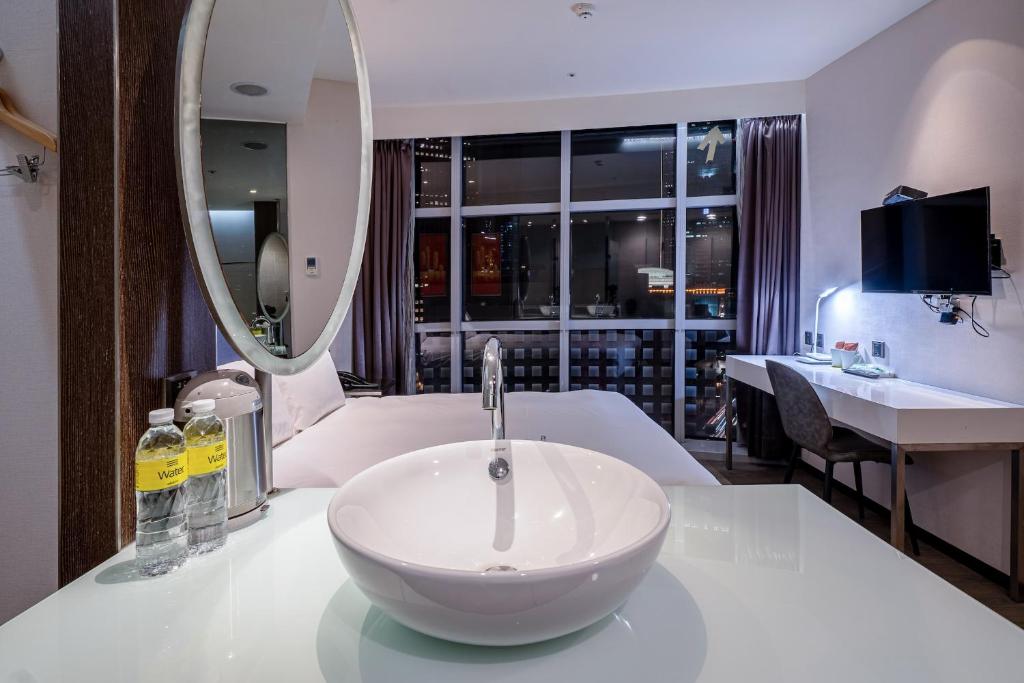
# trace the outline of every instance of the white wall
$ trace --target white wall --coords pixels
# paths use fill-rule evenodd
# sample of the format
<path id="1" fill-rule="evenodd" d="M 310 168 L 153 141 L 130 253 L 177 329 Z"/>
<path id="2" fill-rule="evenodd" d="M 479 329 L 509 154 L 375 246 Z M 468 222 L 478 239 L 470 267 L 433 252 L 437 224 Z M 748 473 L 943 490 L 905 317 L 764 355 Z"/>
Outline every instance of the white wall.
<path id="1" fill-rule="evenodd" d="M 1018 287 L 1024 289 L 1024 4 L 1018 0 L 936 0 L 811 77 L 806 83 L 811 221 L 804 226 L 802 246 L 802 330 L 812 329 L 815 295 L 828 285 L 853 284 L 823 305 L 826 345 L 837 339 L 861 341 L 884 340 L 889 346 L 891 364 L 902 378 L 1024 404 L 1024 317 L 1020 300 L 1005 280 L 994 282 L 994 296 L 978 299 L 979 318 L 993 335 L 987 340 L 974 335 L 969 326 L 946 327 L 913 295 L 860 294 L 859 211 L 878 205 L 886 192 L 903 183 L 937 194 L 987 185 L 992 187 L 992 229 L 1002 239 L 1011 271 L 1018 271 Z M 920 455 L 908 472 L 908 487 L 916 523 L 995 567 L 1008 569 L 1009 468 L 1006 453 L 962 455 Z M 888 467 L 870 465 L 865 484 L 876 500 L 887 501 Z M 848 482 L 853 476 L 838 467 Z"/>
<path id="2" fill-rule="evenodd" d="M 376 107 L 373 112 L 374 138 L 383 139 L 531 132 L 669 123 L 680 121 L 694 121 L 800 113 L 804 111 L 804 84 L 801 80 L 788 82 L 624 95 L 486 104 L 460 104 L 436 106 Z"/>
<path id="3" fill-rule="evenodd" d="M 306 350 L 319 336 L 335 304 L 347 271 L 354 237 L 355 206 L 358 198 L 359 180 L 360 139 L 358 93 L 355 85 L 318 79 L 313 81 L 306 118 L 302 124 L 288 124 L 289 249 L 291 262 L 292 322 L 292 345 L 297 353 Z M 338 367 L 351 368 L 351 327 L 346 320 L 330 349 Z M 316 277 L 306 276 L 305 261 L 307 256 L 318 256 L 320 274 Z"/>
<path id="4" fill-rule="evenodd" d="M 0 624 L 57 588 L 58 552 L 58 280 L 58 159 L 51 153 L 37 184 L 26 184 L 13 177 L 0 177 L 0 339 L 4 352 L 0 357 L 0 509 Z M 7 91 L 24 114 L 55 132 L 58 124 L 56 3 L 51 0 L 5 0 L 0 7 L 0 44 L 6 55 L 0 63 L 0 87 Z M 0 125 L 0 167 L 15 163 L 17 153 L 38 154 L 41 147 Z"/>

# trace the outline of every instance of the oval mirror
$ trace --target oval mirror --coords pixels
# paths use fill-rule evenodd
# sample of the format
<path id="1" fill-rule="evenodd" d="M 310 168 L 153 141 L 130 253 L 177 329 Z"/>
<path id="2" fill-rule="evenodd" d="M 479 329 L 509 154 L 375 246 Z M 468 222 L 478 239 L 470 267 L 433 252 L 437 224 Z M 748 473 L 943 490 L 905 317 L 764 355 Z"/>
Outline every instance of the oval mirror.
<path id="1" fill-rule="evenodd" d="M 177 108 L 177 148 L 181 198 L 191 256 L 204 294 L 221 332 L 242 358 L 261 370 L 275 374 L 293 374 L 308 367 L 327 350 L 348 311 L 360 267 L 368 217 L 372 139 L 367 78 L 361 49 L 348 0 L 192 0 L 181 35 Z"/>
<path id="2" fill-rule="evenodd" d="M 283 235 L 275 232 L 267 236 L 261 247 L 257 263 L 257 294 L 261 311 L 271 323 L 281 323 L 285 318 L 289 309 L 289 256 L 287 243 Z"/>

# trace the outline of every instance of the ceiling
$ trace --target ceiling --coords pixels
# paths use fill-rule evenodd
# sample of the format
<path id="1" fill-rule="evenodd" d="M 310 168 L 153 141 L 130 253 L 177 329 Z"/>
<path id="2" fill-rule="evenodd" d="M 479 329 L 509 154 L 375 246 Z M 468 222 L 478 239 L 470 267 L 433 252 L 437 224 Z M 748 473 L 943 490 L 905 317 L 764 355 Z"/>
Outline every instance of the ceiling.
<path id="1" fill-rule="evenodd" d="M 571 0 L 351 0 L 365 48 L 375 106 L 511 101 L 660 91 L 804 79 L 925 4 L 930 0 L 595 0 L 595 17 L 584 22 L 570 11 Z"/>
<path id="2" fill-rule="evenodd" d="M 212 16 L 204 59 L 202 96 L 204 118 L 213 118 L 276 122 L 302 122 L 306 113 L 311 83 L 314 78 L 351 82 L 356 81 L 355 66 L 346 25 L 338 2 L 334 0 L 218 0 Z M 240 82 L 256 83 L 267 88 L 267 95 L 250 98 L 232 91 L 229 86 Z"/>

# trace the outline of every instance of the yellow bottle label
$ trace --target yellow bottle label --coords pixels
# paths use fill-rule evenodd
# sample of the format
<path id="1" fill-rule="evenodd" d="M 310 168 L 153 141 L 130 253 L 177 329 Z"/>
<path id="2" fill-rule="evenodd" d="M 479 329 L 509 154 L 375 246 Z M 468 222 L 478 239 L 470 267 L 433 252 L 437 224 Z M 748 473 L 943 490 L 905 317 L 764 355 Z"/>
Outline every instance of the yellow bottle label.
<path id="1" fill-rule="evenodd" d="M 135 471 L 136 479 L 136 490 L 143 492 L 157 491 L 175 487 L 181 485 L 188 479 L 189 473 L 187 458 L 183 455 L 162 459 L 136 461 Z"/>
<path id="2" fill-rule="evenodd" d="M 227 450 L 226 441 L 222 440 L 212 445 L 192 447 L 188 448 L 189 476 L 197 476 L 212 473 L 223 469 L 227 464 Z"/>

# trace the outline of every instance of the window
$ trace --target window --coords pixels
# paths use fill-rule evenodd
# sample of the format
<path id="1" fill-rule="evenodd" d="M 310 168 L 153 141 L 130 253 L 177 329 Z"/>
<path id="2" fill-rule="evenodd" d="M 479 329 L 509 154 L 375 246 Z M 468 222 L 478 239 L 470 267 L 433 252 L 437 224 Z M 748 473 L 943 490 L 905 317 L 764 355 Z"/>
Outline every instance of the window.
<path id="1" fill-rule="evenodd" d="M 463 205 L 470 206 L 559 202 L 560 192 L 560 135 L 556 133 L 472 137 L 463 139 Z"/>
<path id="2" fill-rule="evenodd" d="M 559 388 L 559 333 L 555 331 L 518 331 L 504 332 L 469 333 L 465 334 L 463 365 L 463 393 L 481 392 L 480 379 L 484 346 L 492 336 L 498 337 L 502 345 L 502 364 L 506 391 L 528 391 L 557 392 Z"/>
<path id="3" fill-rule="evenodd" d="M 438 332 L 421 332 L 416 334 L 416 381 L 417 393 L 451 393 L 451 349 L 450 334 Z"/>
<path id="4" fill-rule="evenodd" d="M 625 330 L 602 330 L 574 331 L 570 333 L 570 390 L 588 389 L 614 391 L 623 394 L 668 431 L 674 432 L 674 375 L 673 330 L 629 329 Z"/>
<path id="5" fill-rule="evenodd" d="M 735 150 L 734 139 L 736 126 L 735 121 L 709 121 L 711 122 L 689 123 L 687 130 L 687 196 L 694 197 L 732 195 L 736 194 L 736 185 L 734 165 L 735 159 Z"/>
<path id="6" fill-rule="evenodd" d="M 692 438 L 724 439 L 726 422 L 724 398 L 725 360 L 726 353 L 735 350 L 734 330 L 687 330 L 685 334 L 686 339 L 685 360 L 685 376 L 686 380 L 685 397 L 686 435 Z"/>
<path id="7" fill-rule="evenodd" d="M 451 207 L 451 138 L 425 138 L 416 141 L 415 152 L 415 191 L 417 208 L 432 207 Z"/>
<path id="8" fill-rule="evenodd" d="M 675 210 L 669 211 L 629 211 L 573 214 L 572 221 L 571 317 L 577 318 L 673 318 L 674 307 Z"/>
<path id="9" fill-rule="evenodd" d="M 479 392 L 482 349 L 492 335 L 501 339 L 507 391 L 561 391 L 593 389 L 620 393 L 677 438 L 721 438 L 724 434 L 724 357 L 735 345 L 737 223 L 735 167 L 735 121 L 723 120 L 609 129 L 417 140 L 417 199 L 415 240 L 417 385 L 420 392 Z"/>
<path id="10" fill-rule="evenodd" d="M 558 280 L 559 220 L 555 213 L 523 216 L 475 217 L 464 219 L 464 320 L 471 321 L 550 319 L 558 317 Z"/>
<path id="11" fill-rule="evenodd" d="M 676 126 L 581 131 L 572 133 L 571 188 L 571 201 L 579 201 L 663 198 L 675 196 L 675 166 Z"/>
<path id="12" fill-rule="evenodd" d="M 735 227 L 736 210 L 734 206 L 718 207 L 688 208 L 686 212 L 686 318 L 691 319 L 736 319 L 736 272 L 734 267 L 738 246 Z"/>
<path id="13" fill-rule="evenodd" d="M 415 319 L 417 323 L 449 322 L 450 318 L 450 218 L 427 217 L 418 219 L 416 223 L 415 240 Z"/>

